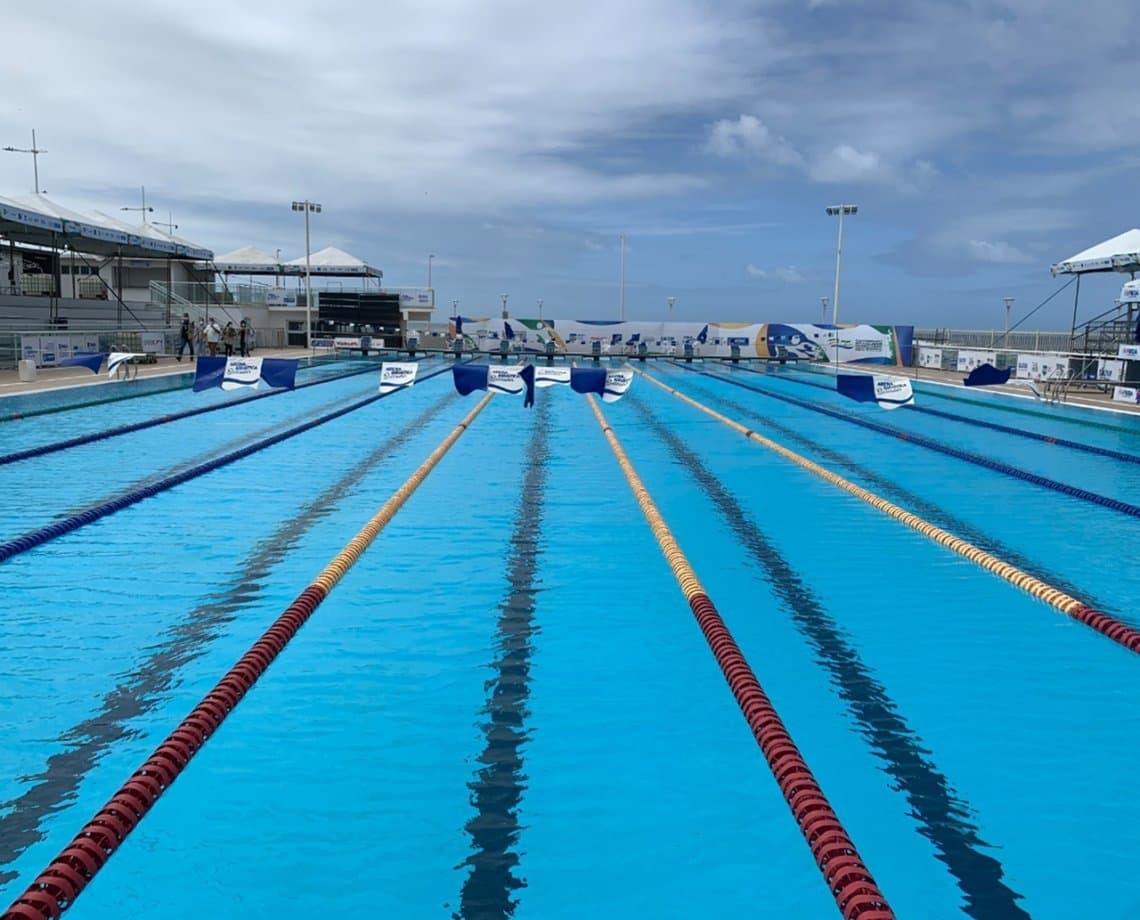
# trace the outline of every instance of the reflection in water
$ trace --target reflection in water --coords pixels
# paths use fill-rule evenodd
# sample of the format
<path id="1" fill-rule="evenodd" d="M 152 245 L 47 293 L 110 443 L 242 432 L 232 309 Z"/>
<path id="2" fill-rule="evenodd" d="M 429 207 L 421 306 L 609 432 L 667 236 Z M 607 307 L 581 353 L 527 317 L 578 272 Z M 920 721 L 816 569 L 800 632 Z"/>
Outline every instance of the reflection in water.
<path id="1" fill-rule="evenodd" d="M 482 726 L 486 743 L 478 759 L 483 766 L 469 785 L 476 814 L 465 826 L 472 839 L 473 852 L 462 864 L 472 868 L 462 887 L 460 909 L 454 916 L 466 920 L 487 920 L 512 916 L 517 903 L 510 895 L 526 883 L 514 874 L 520 857 L 513 849 L 519 835 L 518 809 L 525 778 L 520 748 L 529 738 L 526 728 L 531 643 L 537 628 L 534 622 L 537 592 L 538 545 L 546 474 L 550 400 L 539 400 L 535 428 L 526 454 L 526 470 L 510 546 L 507 595 L 501 605 L 498 623 L 498 656 L 491 666 L 495 674 L 488 686 L 490 697 L 485 710 L 488 719 Z"/>
<path id="2" fill-rule="evenodd" d="M 955 878 L 966 899 L 965 912 L 979 920 L 1030 917 L 1017 903 L 1022 897 L 1003 883 L 1002 863 L 983 851 L 991 847 L 979 837 L 977 827 L 967 819 L 973 809 L 961 800 L 932 761 L 885 688 L 832 617 L 774 545 L 761 532 L 736 498 L 672 430 L 655 417 L 641 398 L 634 396 L 631 401 L 642 418 L 700 485 L 747 552 L 756 561 L 802 635 L 815 650 L 817 658 L 869 744 L 909 802 L 921 834 L 932 842 L 938 855 Z"/>
<path id="3" fill-rule="evenodd" d="M 62 733 L 57 742 L 63 750 L 49 757 L 44 771 L 27 779 L 33 783 L 21 796 L 0 805 L 0 852 L 0 867 L 11 864 L 24 850 L 44 837 L 40 828 L 45 819 L 74 801 L 80 781 L 114 743 L 132 734 L 128 722 L 154 709 L 173 682 L 178 671 L 205 653 L 207 647 L 242 606 L 251 603 L 260 591 L 262 581 L 317 522 L 336 510 L 336 502 L 370 470 L 411 440 L 433 417 L 458 397 L 452 392 L 443 396 L 303 506 L 266 539 L 257 545 L 233 578 L 230 586 L 188 613 L 186 619 L 171 629 L 166 640 L 153 648 L 148 656 L 104 697 L 99 712 Z M 0 871 L 0 885 L 15 879 L 15 873 Z"/>

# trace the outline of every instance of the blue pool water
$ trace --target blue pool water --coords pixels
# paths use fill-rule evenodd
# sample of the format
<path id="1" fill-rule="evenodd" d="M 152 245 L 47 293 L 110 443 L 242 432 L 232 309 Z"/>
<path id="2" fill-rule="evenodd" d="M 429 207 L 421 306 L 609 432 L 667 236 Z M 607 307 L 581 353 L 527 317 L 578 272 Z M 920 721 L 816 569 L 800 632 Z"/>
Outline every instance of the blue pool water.
<path id="1" fill-rule="evenodd" d="M 567 389 L 551 388 L 528 410 L 511 397 L 495 397 L 70 909 L 68 916 L 238 916 L 549 917 L 838 916 L 833 900 L 585 400 Z M 1140 728 L 1137 656 L 640 379 L 605 414 L 898 917 L 1132 917 L 1140 913 L 1140 804 L 1132 793 Z M 0 909 L 12 901 L 477 403 L 457 396 L 446 372 L 0 562 L 0 678 Z M 1107 496 L 1140 503 L 1140 467 L 908 410 L 882 413 L 813 386 L 821 377 L 787 369 L 764 374 L 701 363 L 646 366 L 656 378 L 1118 618 L 1135 624 L 1137 519 L 773 398 L 780 394 L 918 434 Z M 376 394 L 378 368 L 360 363 L 302 370 L 297 381 L 322 383 L 243 404 L 233 394 L 168 391 L 0 424 L 0 455 L 222 401 L 233 406 L 1 467 L 0 543 Z M 1140 439 L 1130 418 L 1040 405 L 1043 416 L 1016 415 L 918 386 L 918 405 L 1131 453 Z M 427 359 L 420 377 L 448 365 Z"/>

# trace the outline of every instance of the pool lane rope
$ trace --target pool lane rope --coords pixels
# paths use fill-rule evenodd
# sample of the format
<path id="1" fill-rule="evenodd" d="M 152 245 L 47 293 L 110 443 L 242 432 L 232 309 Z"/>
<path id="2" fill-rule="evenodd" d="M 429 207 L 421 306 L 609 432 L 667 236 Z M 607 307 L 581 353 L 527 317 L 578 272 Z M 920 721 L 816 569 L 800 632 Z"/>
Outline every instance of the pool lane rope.
<path id="1" fill-rule="evenodd" d="M 1088 626 L 1133 652 L 1140 653 L 1140 631 L 1105 613 L 1095 610 L 1086 604 L 983 550 L 796 453 L 638 369 L 637 373 L 649 382 L 806 470 L 859 498 L 865 502 L 1076 620 Z"/>
<path id="2" fill-rule="evenodd" d="M 124 425 L 6 454 L 0 456 L 0 465 L 4 465 L 139 431 L 160 425 L 231 407 L 245 405 L 254 401 L 291 392 L 287 389 L 275 389 L 239 398 L 154 417 L 150 419 Z M 292 390 L 297 390 L 368 373 L 375 373 L 375 368 L 366 368 L 298 384 Z M 124 398 L 135 398 L 139 395 L 153 395 L 149 394 L 136 394 L 130 397 L 117 397 L 104 401 L 109 402 Z M 177 392 L 181 387 L 155 392 L 160 393 Z M 98 403 L 88 403 L 79 408 L 87 407 Z"/>
<path id="3" fill-rule="evenodd" d="M 685 597 L 813 855 L 838 908 L 846 920 L 890 920 L 895 916 L 866 866 L 725 623 L 695 573 L 594 398 L 588 394 L 588 402 L 672 572 Z"/>
<path id="4" fill-rule="evenodd" d="M 376 394 L 231 452 L 101 503 L 0 544 L 0 563 L 146 499 L 258 452 L 318 426 L 327 423 L 380 400 L 405 391 L 401 389 Z M 450 371 L 452 366 L 446 366 L 420 378 L 419 383 Z"/>
<path id="5" fill-rule="evenodd" d="M 349 543 L 328 564 L 177 727 L 13 903 L 0 920 L 55 920 L 71 905 L 218 728 L 352 566 L 386 526 L 490 401 L 492 394 L 487 394 L 434 450 Z"/>
<path id="6" fill-rule="evenodd" d="M 722 382 L 805 409 L 839 419 L 991 470 L 996 472 L 1059 492 L 1134 517 L 1140 517 L 1140 506 L 1125 502 L 1017 468 L 997 460 L 956 448 L 917 434 L 906 432 L 834 409 L 744 383 L 722 375 L 695 369 L 682 364 L 675 365 Z"/>
<path id="7" fill-rule="evenodd" d="M 912 404 L 905 407 L 907 411 L 911 411 L 942 418 L 995 431 L 1130 463 L 1140 464 L 1140 455 L 1133 454 L 1022 429 L 980 419 L 976 419 L 937 409 Z M 789 375 L 780 375 L 770 378 L 787 381 L 835 393 L 835 387 Z M 753 368 L 741 368 L 744 370 L 764 377 L 768 375 Z"/>

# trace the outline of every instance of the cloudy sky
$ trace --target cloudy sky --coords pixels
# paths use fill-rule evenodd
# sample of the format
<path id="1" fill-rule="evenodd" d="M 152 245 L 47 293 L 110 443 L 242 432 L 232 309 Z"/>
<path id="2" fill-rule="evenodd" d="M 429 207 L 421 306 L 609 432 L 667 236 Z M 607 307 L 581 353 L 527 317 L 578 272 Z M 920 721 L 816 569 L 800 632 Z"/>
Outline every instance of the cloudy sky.
<path id="1" fill-rule="evenodd" d="M 1109 0 L 910 0 L 575 0 L 389 0 L 374 5 L 345 0 L 208 0 L 170 5 L 129 0 L 54 0 L 51 4 L 19 3 L 4 12 L 5 53 L 0 59 L 0 145 L 29 146 L 33 127 L 39 140 L 41 186 L 62 205 L 108 211 L 138 203 L 142 185 L 156 216 L 217 253 L 252 243 L 290 258 L 304 254 L 303 222 L 289 201 L 307 197 L 325 206 L 313 219 L 313 248 L 338 245 L 379 266 L 392 286 L 425 285 L 429 251 L 442 319 L 455 299 L 467 316 L 497 313 L 501 292 L 517 315 L 533 315 L 539 297 L 548 316 L 609 318 L 618 312 L 619 234 L 626 234 L 626 317 L 663 318 L 668 296 L 677 297 L 674 317 L 800 321 L 817 320 L 834 283 L 836 224 L 824 207 L 852 201 L 860 213 L 845 223 L 841 319 L 985 328 L 1003 323 L 1002 297 L 1013 296 L 1015 321 L 1058 289 L 1049 264 L 1139 224 L 1140 93 L 1135 90 L 1140 7 Z M 0 153 L 0 196 L 31 192 L 31 157 Z M 1083 282 L 1082 315 L 1108 306 L 1122 278 L 1102 275 Z M 1068 328 L 1072 307 L 1071 288 L 1027 322 L 1026 328 Z"/>

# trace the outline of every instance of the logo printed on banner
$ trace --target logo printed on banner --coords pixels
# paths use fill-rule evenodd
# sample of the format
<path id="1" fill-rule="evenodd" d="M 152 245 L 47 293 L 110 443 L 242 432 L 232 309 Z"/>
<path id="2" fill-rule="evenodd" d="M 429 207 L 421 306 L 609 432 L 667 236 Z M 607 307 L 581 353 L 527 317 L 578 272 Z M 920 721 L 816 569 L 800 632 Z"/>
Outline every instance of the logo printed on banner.
<path id="1" fill-rule="evenodd" d="M 630 388 L 634 377 L 634 372 L 627 368 L 608 370 L 606 378 L 605 390 L 602 396 L 604 402 L 611 403 L 621 399 Z"/>
<path id="2" fill-rule="evenodd" d="M 1113 400 L 1115 401 L 1140 404 L 1140 389 L 1129 387 L 1120 387 L 1118 386 L 1113 388 Z"/>
<path id="3" fill-rule="evenodd" d="M 197 361 L 193 392 L 216 388 L 231 390 L 241 388 L 257 388 L 262 381 L 270 388 L 281 388 L 294 389 L 296 371 L 299 363 L 299 359 L 225 357 L 219 356 L 200 356 Z"/>
<path id="4" fill-rule="evenodd" d="M 379 392 L 385 394 L 414 385 L 418 369 L 418 364 L 413 362 L 384 362 L 382 365 Z"/>
<path id="5" fill-rule="evenodd" d="M 243 387 L 257 387 L 261 381 L 262 358 L 230 357 L 227 362 L 221 386 L 222 390 L 231 390 Z"/>
<path id="6" fill-rule="evenodd" d="M 909 379 L 893 377 L 885 375 L 841 374 L 836 377 L 836 390 L 842 395 L 860 402 L 873 402 L 887 410 L 892 410 L 902 406 L 913 404 L 914 400 L 913 388 Z"/>
<path id="7" fill-rule="evenodd" d="M 535 386 L 543 388 L 558 385 L 569 385 L 571 381 L 571 368 L 567 367 L 548 367 L 544 368 L 536 368 L 535 379 Z"/>

